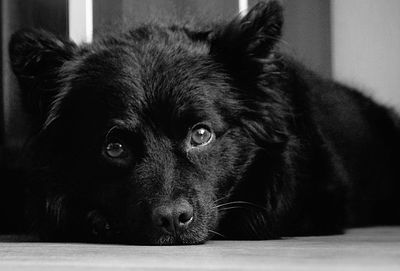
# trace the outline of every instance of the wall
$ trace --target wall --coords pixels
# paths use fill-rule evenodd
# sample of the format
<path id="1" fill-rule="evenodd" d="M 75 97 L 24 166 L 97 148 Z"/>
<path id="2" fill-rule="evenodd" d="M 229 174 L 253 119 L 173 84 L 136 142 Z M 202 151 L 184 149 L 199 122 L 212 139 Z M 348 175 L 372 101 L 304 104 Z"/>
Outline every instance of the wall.
<path id="1" fill-rule="evenodd" d="M 66 36 L 67 30 L 67 0 L 1 0 L 1 43 L 2 47 L 1 92 L 1 99 L 3 103 L 2 134 L 5 146 L 11 149 L 20 147 L 23 143 L 26 136 L 28 123 L 26 123 L 26 119 L 22 111 L 19 99 L 17 83 L 12 72 L 9 64 L 8 51 L 8 44 L 11 34 L 21 28 L 41 28 L 55 33 L 59 35 Z"/>
<path id="2" fill-rule="evenodd" d="M 369 94 L 388 104 L 392 105 L 400 109 L 400 0 L 386 0 L 382 1 L 370 0 L 332 0 L 332 26 L 333 34 L 332 38 L 333 58 L 333 74 L 336 79 L 341 80 L 349 84 L 363 88 Z"/>
<path id="3" fill-rule="evenodd" d="M 238 1 L 234 0 L 149 0 L 145 1 L 141 0 L 113 0 L 112 2 L 108 0 L 95 0 L 93 4 L 94 33 L 95 37 L 99 35 L 120 29 L 126 29 L 132 26 L 145 22 L 158 21 L 166 23 L 171 22 L 189 22 L 195 19 L 205 21 L 224 19 L 231 18 L 237 14 L 238 10 Z"/>
<path id="4" fill-rule="evenodd" d="M 284 0 L 285 14 L 285 20 L 283 36 L 283 49 L 297 58 L 313 70 L 326 77 L 331 77 L 331 32 L 330 9 L 330 1 L 326 0 Z"/>

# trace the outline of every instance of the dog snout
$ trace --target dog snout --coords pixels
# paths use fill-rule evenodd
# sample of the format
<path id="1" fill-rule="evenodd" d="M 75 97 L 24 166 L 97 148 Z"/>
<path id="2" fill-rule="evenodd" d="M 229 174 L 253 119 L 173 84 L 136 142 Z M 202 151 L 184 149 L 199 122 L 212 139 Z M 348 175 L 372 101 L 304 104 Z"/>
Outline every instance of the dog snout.
<path id="1" fill-rule="evenodd" d="M 189 227 L 193 220 L 193 207 L 185 200 L 181 200 L 176 202 L 168 203 L 160 205 L 154 208 L 152 212 L 152 220 L 155 227 L 159 229 L 166 234 L 175 235 L 180 232 L 181 232 Z"/>

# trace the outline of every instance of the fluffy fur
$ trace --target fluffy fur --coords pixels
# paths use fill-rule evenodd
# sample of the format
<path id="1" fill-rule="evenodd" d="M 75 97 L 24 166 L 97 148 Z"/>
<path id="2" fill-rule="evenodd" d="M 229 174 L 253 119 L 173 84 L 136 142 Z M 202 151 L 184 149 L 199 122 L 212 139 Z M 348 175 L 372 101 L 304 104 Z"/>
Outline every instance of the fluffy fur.
<path id="1" fill-rule="evenodd" d="M 13 69 L 19 81 L 26 110 L 31 114 L 35 128 L 31 146 L 30 183 L 30 215 L 44 240 L 90 241 L 151 244 L 199 244 L 212 237 L 227 239 L 269 239 L 284 236 L 340 233 L 347 226 L 400 222 L 400 214 L 398 156 L 400 152 L 399 120 L 396 114 L 353 89 L 322 79 L 276 49 L 283 23 L 282 9 L 278 1 L 259 2 L 245 17 L 238 17 L 228 23 L 200 30 L 181 25 L 166 26 L 151 24 L 100 39 L 90 44 L 79 46 L 39 30 L 24 30 L 14 34 L 10 43 L 10 56 Z M 167 231 L 154 220 L 156 210 L 162 212 L 193 214 L 188 227 Z M 195 147 L 191 140 L 199 124 L 213 135 L 207 144 Z M 122 158 L 106 156 L 109 142 L 123 143 L 127 155 Z"/>

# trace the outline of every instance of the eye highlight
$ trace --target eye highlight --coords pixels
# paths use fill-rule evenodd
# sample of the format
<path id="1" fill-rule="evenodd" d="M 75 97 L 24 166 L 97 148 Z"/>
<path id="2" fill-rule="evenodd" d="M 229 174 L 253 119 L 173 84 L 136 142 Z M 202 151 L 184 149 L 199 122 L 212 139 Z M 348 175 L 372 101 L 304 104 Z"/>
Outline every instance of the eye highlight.
<path id="1" fill-rule="evenodd" d="M 211 142 L 214 136 L 213 132 L 212 132 L 211 128 L 206 125 L 197 125 L 191 130 L 190 137 L 190 145 L 193 147 L 205 146 Z"/>
<path id="2" fill-rule="evenodd" d="M 127 156 L 127 151 L 123 144 L 118 142 L 112 142 L 108 143 L 105 149 L 105 153 L 111 158 L 123 158 Z"/>

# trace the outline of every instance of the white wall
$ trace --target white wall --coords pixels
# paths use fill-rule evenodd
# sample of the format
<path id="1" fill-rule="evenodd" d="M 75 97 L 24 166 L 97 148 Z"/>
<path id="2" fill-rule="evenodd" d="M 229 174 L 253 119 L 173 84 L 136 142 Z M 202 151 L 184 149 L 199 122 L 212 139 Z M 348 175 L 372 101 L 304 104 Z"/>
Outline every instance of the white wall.
<path id="1" fill-rule="evenodd" d="M 77 43 L 81 43 L 85 42 L 89 43 L 92 41 L 93 31 L 93 4 L 92 0 L 68 0 L 68 30 L 70 39 Z"/>
<path id="2" fill-rule="evenodd" d="M 332 51 L 333 73 L 334 78 L 365 89 L 368 93 L 382 101 L 400 109 L 400 0 L 332 0 Z"/>

